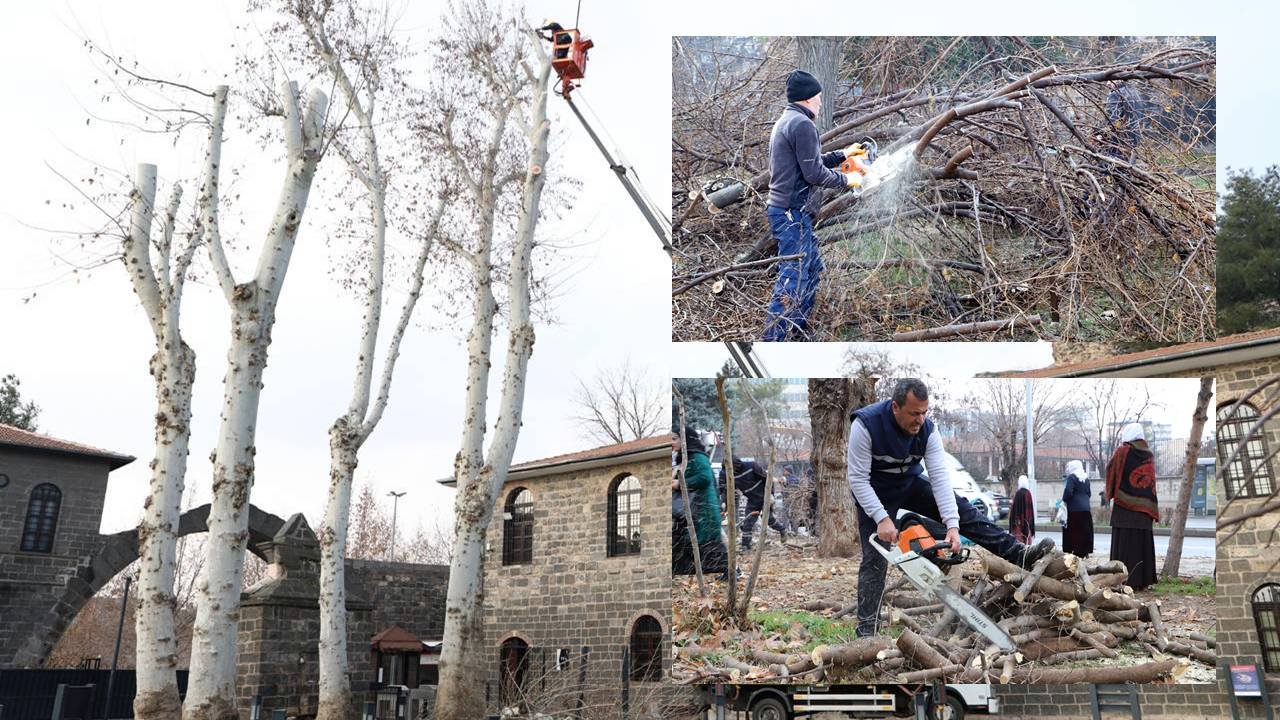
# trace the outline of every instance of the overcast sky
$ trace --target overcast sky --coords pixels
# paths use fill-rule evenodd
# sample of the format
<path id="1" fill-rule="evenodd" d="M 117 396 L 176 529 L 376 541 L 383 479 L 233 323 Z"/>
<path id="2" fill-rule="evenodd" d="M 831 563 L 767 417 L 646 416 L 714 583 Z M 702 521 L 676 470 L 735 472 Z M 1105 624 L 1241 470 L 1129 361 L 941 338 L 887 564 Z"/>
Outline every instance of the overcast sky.
<path id="1" fill-rule="evenodd" d="M 231 2 L 13 3 L 0 26 L 0 54 L 8 70 L 0 79 L 6 110 L 0 117 L 6 171 L 0 176 L 0 316 L 4 327 L 0 372 L 19 375 L 24 393 L 42 406 L 41 431 L 135 456 L 140 460 L 111 474 L 103 531 L 115 531 L 135 524 L 144 497 L 152 446 L 153 385 L 146 366 L 154 345 L 120 264 L 73 276 L 55 255 L 50 233 L 25 227 L 86 227 L 93 215 L 60 209 L 74 194 L 47 166 L 72 176 L 87 166 L 79 155 L 121 172 L 141 161 L 157 162 L 162 179 L 176 176 L 202 147 L 177 152 L 162 139 L 138 137 L 86 119 L 85 107 L 99 111 L 97 77 L 73 26 L 150 67 L 206 88 L 229 79 L 241 3 Z M 570 218 L 546 227 L 548 235 L 581 247 L 566 253 L 557 326 L 538 328 L 516 461 L 534 459 L 590 446 L 571 419 L 575 381 L 626 358 L 666 383 L 669 340 L 668 262 L 657 241 L 568 109 L 553 96 L 551 114 L 566 168 L 584 182 Z M 261 404 L 253 503 L 280 516 L 302 510 L 314 524 L 321 512 L 328 475 L 327 428 L 349 402 L 359 317 L 357 304 L 327 275 L 326 212 L 312 197 L 280 304 Z M 401 528 L 411 531 L 418 522 L 449 525 L 453 493 L 434 482 L 449 475 L 460 442 L 465 361 L 462 332 L 418 329 L 406 337 L 387 413 L 361 455 L 357 479 L 371 482 L 382 496 L 391 488 L 410 492 L 400 503 Z M 665 70 L 670 36 L 632 32 L 652 19 L 646 7 L 583 10 L 598 45 L 591 55 L 591 76 L 582 93 L 658 199 L 668 188 L 669 76 Z M 191 286 L 184 304 L 184 334 L 199 354 L 189 477 L 207 499 L 229 325 L 225 303 L 212 286 Z M 228 130 L 227 165 L 246 163 L 246 241 L 260 239 L 277 191 L 280 168 L 253 155 L 269 156 L 233 128 Z M 439 7 L 413 2 L 398 28 L 421 51 L 434 35 Z M 564 3 L 530 3 L 529 17 L 536 21 L 571 8 Z M 252 266 L 253 257 L 242 253 L 237 267 L 243 280 Z M 404 293 L 395 291 L 388 301 L 397 312 Z"/>
<path id="2" fill-rule="evenodd" d="M 76 176 L 90 161 L 126 173 L 139 161 L 157 162 L 163 179 L 188 170 L 199 146 L 174 149 L 161 138 L 137 137 L 86 119 L 86 107 L 101 108 L 95 69 L 81 46 L 77 28 L 145 66 L 207 88 L 231 76 L 241 2 L 149 1 L 8 4 L 0 28 L 0 92 L 6 100 L 0 123 L 5 171 L 0 176 L 0 373 L 17 373 L 25 393 L 42 405 L 41 431 L 140 457 L 111 476 L 103 531 L 120 530 L 137 521 L 152 451 L 153 387 L 146 368 L 152 340 L 119 264 L 71 276 L 45 230 L 85 227 L 91 215 L 61 209 L 74 195 L 53 170 Z M 1075 2 L 1068 10 L 1019 2 L 972 4 L 922 3 L 896 14 L 879 7 L 746 1 L 731 5 L 660 2 L 608 3 L 585 1 L 580 20 L 596 43 L 583 93 L 660 204 L 669 190 L 671 34 L 893 34 L 898 33 L 1215 34 L 1219 36 L 1220 167 L 1266 166 L 1276 157 L 1277 138 L 1266 123 L 1277 97 L 1266 11 L 1207 12 L 1201 2 Z M 650 232 L 572 116 L 553 98 L 553 120 L 566 168 L 584 182 L 573 214 L 547 231 L 580 246 L 565 256 L 566 282 L 557 308 L 560 325 L 539 328 L 516 461 L 581 449 L 589 443 L 572 421 L 571 395 L 578 378 L 626 358 L 658 377 L 714 372 L 726 357 L 722 346 L 670 347 L 669 265 Z M 326 215 L 317 204 L 308 211 L 280 306 L 261 407 L 254 503 L 281 516 L 301 510 L 314 522 L 321 510 L 328 467 L 326 428 L 348 403 L 359 309 L 327 274 Z M 453 494 L 433 482 L 449 474 L 460 437 L 465 358 L 458 331 L 417 329 L 407 336 L 388 413 L 363 452 L 357 479 L 373 483 L 378 492 L 409 490 L 401 505 L 402 528 L 448 519 Z M 199 356 L 189 480 L 207 496 L 228 329 L 226 305 L 212 287 L 193 286 L 184 306 L 184 332 Z M 955 374 L 1039 366 L 1050 360 L 1047 346 L 948 345 L 910 350 L 919 364 L 943 363 Z M 245 239 L 257 242 L 268 219 L 280 170 L 252 142 L 229 132 L 226 162 L 246 164 Z M 822 375 L 838 371 L 840 349 L 813 346 L 763 349 L 765 361 L 773 375 Z M 407 3 L 399 29 L 423 51 L 432 37 L 441 3 Z M 574 2 L 528 2 L 530 20 L 572 20 Z M 252 258 L 236 258 L 242 277 Z M 388 303 L 397 308 L 402 295 L 392 292 Z"/>

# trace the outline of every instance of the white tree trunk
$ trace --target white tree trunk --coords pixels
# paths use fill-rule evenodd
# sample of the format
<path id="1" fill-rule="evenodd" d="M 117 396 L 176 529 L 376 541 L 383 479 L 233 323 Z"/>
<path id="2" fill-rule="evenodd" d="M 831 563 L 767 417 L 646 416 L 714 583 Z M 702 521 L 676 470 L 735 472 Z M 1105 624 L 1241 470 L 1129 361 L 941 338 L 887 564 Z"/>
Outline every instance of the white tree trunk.
<path id="1" fill-rule="evenodd" d="M 218 440 L 213 459 L 212 501 L 208 521 L 207 557 L 197 589 L 197 611 L 193 630 L 190 680 L 183 710 L 183 720 L 236 720 L 235 665 L 240 594 L 254 466 L 257 413 L 276 308 L 320 154 L 320 126 L 327 99 L 319 90 L 313 91 L 304 111 L 299 105 L 296 83 L 286 83 L 282 89 L 287 149 L 287 169 L 276 211 L 253 281 L 236 285 L 216 238 L 210 238 L 211 256 L 223 287 L 231 286 L 232 331 Z"/>
<path id="2" fill-rule="evenodd" d="M 469 343 L 468 400 L 469 413 L 464 424 L 464 440 L 455 469 L 458 491 L 454 512 L 457 532 L 446 603 L 446 621 L 435 712 L 438 720 L 463 720 L 484 716 L 484 676 L 478 661 L 489 657 L 484 642 L 483 609 L 483 559 L 486 534 L 513 456 L 520 429 L 527 368 L 535 338 L 530 316 L 531 255 L 548 155 L 549 124 L 545 113 L 550 66 L 543 56 L 536 79 L 530 72 L 535 92 L 529 129 L 531 152 L 524 182 L 522 209 L 516 232 L 508 288 L 510 333 L 497 423 L 485 465 L 479 465 L 485 430 L 484 407 L 487 390 L 492 314 L 479 315 L 481 310 L 492 306 L 491 271 L 477 278 L 476 315 Z"/>
<path id="3" fill-rule="evenodd" d="M 154 270 L 150 262 L 152 221 L 156 189 L 156 165 L 140 165 L 134 185 L 131 229 L 124 243 L 124 258 L 134 289 L 152 325 L 157 347 L 149 365 L 156 389 L 155 457 L 143 517 L 138 529 L 139 547 L 138 608 L 135 619 L 137 690 L 134 701 L 135 716 L 147 720 L 177 720 L 181 707 L 176 681 L 177 653 L 174 623 L 175 596 L 173 590 L 176 567 L 176 535 L 188 453 L 192 388 L 195 370 L 195 355 L 180 337 L 178 322 L 182 280 L 189 255 L 176 262 L 177 280 L 169 278 L 174 219 L 182 195 L 178 186 L 165 214 L 162 239 L 156 243 L 158 267 Z"/>

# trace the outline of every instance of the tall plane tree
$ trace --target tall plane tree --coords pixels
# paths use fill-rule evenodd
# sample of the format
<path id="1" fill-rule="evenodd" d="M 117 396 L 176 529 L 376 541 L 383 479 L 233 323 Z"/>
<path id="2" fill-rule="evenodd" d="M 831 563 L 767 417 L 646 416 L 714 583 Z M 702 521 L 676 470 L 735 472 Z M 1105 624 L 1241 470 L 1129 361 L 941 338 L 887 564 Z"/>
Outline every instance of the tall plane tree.
<path id="1" fill-rule="evenodd" d="M 394 23 L 385 8 L 367 9 L 350 0 L 282 0 L 278 8 L 287 19 L 272 28 L 272 36 L 284 39 L 297 56 L 292 59 L 321 70 L 322 76 L 336 88 L 334 122 L 325 139 L 343 161 L 364 205 L 362 214 L 368 233 L 356 240 L 357 257 L 364 262 L 363 309 L 352 392 L 347 410 L 335 419 L 329 429 L 330 473 L 325 512 L 317 534 L 321 551 L 320 578 L 319 704 L 317 717 L 321 720 L 340 720 L 353 714 L 348 662 L 345 568 L 353 479 L 361 448 L 375 430 L 387 404 L 401 343 L 423 290 L 425 269 L 448 196 L 444 182 L 436 186 L 421 228 L 408 221 L 403 228 L 417 245 L 408 294 L 390 338 L 374 396 L 374 379 L 383 306 L 388 234 L 392 229 L 393 212 L 408 194 L 411 208 L 432 191 L 412 186 L 417 175 L 402 167 L 394 148 L 404 146 L 396 134 L 398 118 L 406 116 L 411 96 L 400 66 L 408 52 L 394 37 Z M 365 224 L 349 219 L 345 225 L 363 229 Z M 389 142 L 392 151 L 382 151 Z"/>
<path id="2" fill-rule="evenodd" d="M 462 440 L 455 462 L 455 542 L 446 601 L 446 620 L 435 716 L 441 720 L 467 720 L 485 715 L 481 659 L 487 656 L 483 625 L 483 559 L 487 533 L 497 498 L 505 482 L 519 432 L 528 363 L 535 342 L 531 315 L 534 236 L 545 186 L 550 125 L 546 116 L 551 64 L 536 35 L 518 19 L 480 2 L 453 5 L 447 15 L 438 49 L 453 71 L 433 92 L 432 102 L 443 115 L 443 122 L 423 126 L 441 156 L 448 158 L 465 191 L 445 242 L 464 267 L 472 294 Z M 490 437 L 486 418 L 495 317 L 503 310 L 509 327 L 496 424 Z M 505 307 L 500 307 L 494 287 L 506 271 Z"/>
<path id="3" fill-rule="evenodd" d="M 249 501 L 254 479 L 254 461 L 258 406 L 276 311 L 322 149 L 323 119 L 328 100 L 324 92 L 314 88 L 304 104 L 296 82 L 283 82 L 271 113 L 282 116 L 285 147 L 285 170 L 274 214 L 259 254 L 257 268 L 249 279 L 237 283 L 220 235 L 218 207 L 222 138 L 220 131 L 211 134 L 199 221 L 217 282 L 231 313 L 231 334 L 217 443 L 213 454 L 212 501 L 208 519 L 207 556 L 197 588 L 197 608 L 193 630 L 190 678 L 183 709 L 183 720 L 233 720 L 238 717 L 235 690 L 236 641 L 244 557 L 248 533 Z M 215 98 L 215 113 L 225 113 L 227 89 L 220 87 Z"/>

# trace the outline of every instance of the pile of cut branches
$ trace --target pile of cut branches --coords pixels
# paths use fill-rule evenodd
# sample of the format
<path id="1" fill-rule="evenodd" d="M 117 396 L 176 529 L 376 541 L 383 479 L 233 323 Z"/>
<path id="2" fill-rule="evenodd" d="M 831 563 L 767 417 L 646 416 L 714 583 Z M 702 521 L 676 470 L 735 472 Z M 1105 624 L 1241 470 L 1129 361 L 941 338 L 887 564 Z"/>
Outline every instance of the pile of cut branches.
<path id="1" fill-rule="evenodd" d="M 681 633 L 681 608 L 676 607 L 677 642 L 673 672 L 678 682 L 799 682 L 980 682 L 984 677 L 995 683 L 1058 683 L 1177 682 L 1193 662 L 1216 669 L 1215 640 L 1191 631 L 1182 637 L 1166 629 L 1158 600 L 1140 601 L 1125 583 L 1128 573 L 1122 562 L 1112 561 L 1089 566 L 1076 556 L 1055 552 L 1043 558 L 1028 571 L 979 549 L 977 559 L 947 581 L 1009 633 L 1019 650 L 1006 654 L 933 599 L 924 597 L 901 577 L 887 588 L 882 608 L 880 635 L 797 650 L 780 641 L 731 651 L 723 641 L 724 627 L 711 634 Z M 857 608 L 851 603 L 812 601 L 805 610 L 827 612 L 831 618 L 851 617 Z"/>
<path id="2" fill-rule="evenodd" d="M 1174 343 L 1206 339 L 1214 328 L 1216 52 L 1213 42 L 1191 38 L 847 38 L 840 46 L 837 88 L 823 94 L 835 107 L 833 125 L 820 136 L 826 152 L 872 137 L 880 148 L 880 162 L 900 149 L 905 169 L 863 196 L 826 189 L 815 225 L 826 267 L 811 324 L 815 340 L 1032 339 Z M 673 335 L 676 340 L 751 340 L 760 338 L 778 260 L 764 214 L 768 183 L 768 140 L 772 123 L 781 112 L 785 77 L 796 65 L 795 39 L 675 38 L 673 45 L 673 210 L 676 250 L 673 263 Z"/>

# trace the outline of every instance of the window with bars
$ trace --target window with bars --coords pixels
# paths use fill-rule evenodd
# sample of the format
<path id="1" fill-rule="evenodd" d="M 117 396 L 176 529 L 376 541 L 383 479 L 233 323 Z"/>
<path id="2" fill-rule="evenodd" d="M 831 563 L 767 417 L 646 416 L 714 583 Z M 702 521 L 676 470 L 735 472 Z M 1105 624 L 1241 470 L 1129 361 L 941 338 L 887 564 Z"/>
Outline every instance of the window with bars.
<path id="1" fill-rule="evenodd" d="M 531 563 L 533 546 L 533 502 L 531 492 L 526 488 L 521 487 L 514 490 L 509 494 L 504 510 L 503 541 L 503 564 L 507 565 Z"/>
<path id="2" fill-rule="evenodd" d="M 61 492 L 55 485 L 44 483 L 32 489 L 29 500 L 21 543 L 21 550 L 30 552 L 51 553 L 60 509 Z"/>
<path id="3" fill-rule="evenodd" d="M 641 549 L 641 487 L 638 479 L 631 475 L 625 475 L 617 478 L 611 483 L 608 495 L 607 530 L 608 545 L 606 553 L 609 557 L 639 554 Z"/>
<path id="4" fill-rule="evenodd" d="M 631 663 L 630 678 L 634 681 L 662 681 L 662 646 L 663 630 L 657 619 L 650 615 L 642 615 L 634 623 L 630 638 L 630 649 Z"/>
<path id="5" fill-rule="evenodd" d="M 1258 588 L 1252 596 L 1252 608 L 1257 629 L 1259 645 L 1261 648 L 1266 672 L 1280 672 L 1280 585 L 1273 583 L 1267 583 Z"/>
<path id="6" fill-rule="evenodd" d="M 517 637 L 513 637 L 503 641 L 500 647 L 500 701 L 504 706 L 523 703 L 524 688 L 529 661 L 529 645 L 523 640 Z"/>
<path id="7" fill-rule="evenodd" d="M 1229 466 L 1224 466 L 1225 491 L 1228 498 L 1266 497 L 1271 495 L 1274 489 L 1274 481 L 1264 429 L 1244 439 L 1250 428 L 1257 422 L 1260 413 L 1248 403 L 1242 403 L 1231 412 L 1236 403 L 1226 403 L 1217 409 L 1217 442 L 1220 462 L 1224 463 L 1238 445 L 1240 449 L 1235 459 Z"/>

